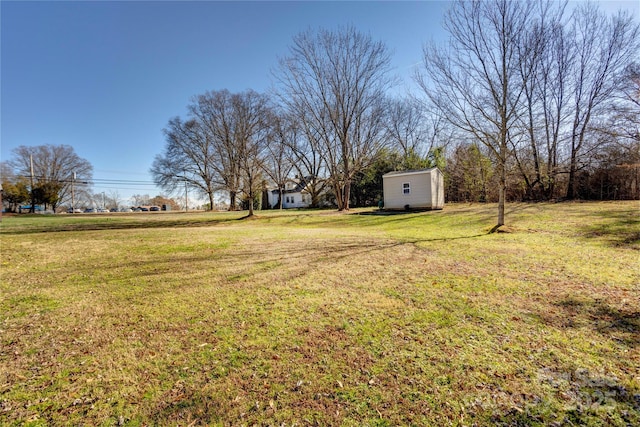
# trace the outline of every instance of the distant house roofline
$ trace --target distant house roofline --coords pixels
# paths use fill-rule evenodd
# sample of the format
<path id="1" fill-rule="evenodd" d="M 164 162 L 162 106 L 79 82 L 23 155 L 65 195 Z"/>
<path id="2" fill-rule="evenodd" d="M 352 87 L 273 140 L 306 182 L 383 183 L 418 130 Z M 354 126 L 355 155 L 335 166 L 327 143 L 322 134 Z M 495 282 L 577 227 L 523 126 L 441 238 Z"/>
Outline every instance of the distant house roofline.
<path id="1" fill-rule="evenodd" d="M 283 188 L 282 193 L 282 194 L 299 193 L 308 192 L 304 189 L 305 188 L 301 189 L 293 188 L 295 189 L 284 190 Z M 281 190 L 277 189 L 273 189 L 275 190 L 271 190 L 271 193 L 275 194 L 279 194 Z"/>
<path id="2" fill-rule="evenodd" d="M 283 194 L 294 193 L 301 193 L 305 192 L 308 185 L 314 178 L 311 176 L 307 176 L 307 177 L 295 179 L 288 179 L 287 181 L 296 183 L 296 186 L 292 189 L 287 190 L 283 189 L 282 192 Z M 270 191 L 274 194 L 279 194 L 280 190 L 277 188 Z"/>

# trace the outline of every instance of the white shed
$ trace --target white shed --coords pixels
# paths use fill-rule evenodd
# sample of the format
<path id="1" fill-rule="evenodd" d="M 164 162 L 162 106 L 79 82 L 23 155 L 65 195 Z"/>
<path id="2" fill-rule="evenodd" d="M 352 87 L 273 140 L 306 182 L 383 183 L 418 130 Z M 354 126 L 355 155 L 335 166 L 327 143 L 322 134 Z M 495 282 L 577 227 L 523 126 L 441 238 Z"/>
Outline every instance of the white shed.
<path id="1" fill-rule="evenodd" d="M 443 209 L 444 205 L 444 184 L 443 173 L 436 167 L 433 168 L 409 171 L 401 171 L 391 172 L 383 175 L 383 185 L 384 209 Z"/>

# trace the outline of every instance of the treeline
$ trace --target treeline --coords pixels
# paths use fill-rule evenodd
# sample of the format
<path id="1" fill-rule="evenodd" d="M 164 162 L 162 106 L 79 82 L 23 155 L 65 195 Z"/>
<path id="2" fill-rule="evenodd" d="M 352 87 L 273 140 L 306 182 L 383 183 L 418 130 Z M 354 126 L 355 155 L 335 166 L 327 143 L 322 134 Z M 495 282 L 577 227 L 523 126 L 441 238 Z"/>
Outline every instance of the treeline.
<path id="1" fill-rule="evenodd" d="M 71 146 L 65 145 L 42 145 L 40 146 L 20 146 L 13 150 L 13 157 L 9 160 L 0 163 L 0 178 L 2 186 L 2 193 L 3 209 L 13 212 L 18 211 L 18 207 L 23 204 L 29 204 L 32 210 L 36 205 L 42 205 L 46 209 L 56 210 L 61 205 L 66 203 L 72 206 L 72 201 L 88 200 L 91 196 L 87 182 L 92 181 L 93 167 L 87 160 L 79 157 Z"/>
<path id="2" fill-rule="evenodd" d="M 42 145 L 40 146 L 20 146 L 13 150 L 13 157 L 7 161 L 0 162 L 0 182 L 2 190 L 2 209 L 11 212 L 23 212 L 27 205 L 32 213 L 36 208 L 54 212 L 67 211 L 81 211 L 87 208 L 100 208 L 117 211 L 143 205 L 169 206 L 173 210 L 180 210 L 187 202 L 179 203 L 173 199 L 159 195 L 152 198 L 147 194 L 131 196 L 130 204 L 123 203 L 117 191 L 94 192 L 92 188 L 94 184 L 101 185 L 120 185 L 128 181 L 118 180 L 94 180 L 93 175 L 93 166 L 85 159 L 79 157 L 70 145 Z"/>
<path id="3" fill-rule="evenodd" d="M 445 25 L 451 36 L 451 42 L 447 49 L 431 45 L 424 50 L 425 67 L 417 78 L 430 102 L 458 131 L 463 144 L 458 144 L 447 152 L 447 200 L 502 200 L 597 199 L 639 199 L 640 194 L 638 178 L 640 165 L 640 68 L 638 62 L 638 25 L 626 12 L 607 17 L 594 3 L 581 3 L 568 13 L 565 5 L 548 2 L 495 2 L 457 2 L 446 16 Z"/>
<path id="4" fill-rule="evenodd" d="M 237 94 L 224 90 L 212 91 L 193 97 L 188 106 L 188 118 L 172 118 L 165 129 L 166 142 L 163 152 L 155 157 L 151 172 L 157 185 L 170 192 L 180 192 L 185 183 L 209 199 L 209 206 L 214 206 L 214 194 L 223 190 L 228 194 L 229 208 L 248 207 L 250 216 L 267 188 L 279 190 L 279 198 L 272 208 L 281 208 L 287 183 L 293 178 L 304 182 L 304 190 L 312 207 L 329 204 L 346 211 L 352 204 L 357 206 L 377 204 L 381 197 L 381 174 L 396 169 L 415 169 L 445 165 L 443 146 L 448 142 L 439 137 L 445 132 L 445 121 L 428 114 L 423 103 L 413 98 L 391 99 L 386 93 L 396 82 L 391 73 L 391 55 L 387 46 L 352 28 L 335 31 L 307 31 L 295 37 L 287 55 L 281 59 L 275 74 L 279 89 L 269 96 L 249 90 Z"/>
<path id="5" fill-rule="evenodd" d="M 165 130 L 166 144 L 162 153 L 157 155 L 151 171 L 157 184 L 170 192 L 186 184 L 207 196 L 212 207 L 215 192 L 226 191 L 233 210 L 242 198 L 251 209 L 268 184 L 280 189 L 281 196 L 288 178 L 303 177 L 314 207 L 328 191 L 338 209 L 377 203 L 381 196 L 381 175 L 391 170 L 438 166 L 445 171 L 447 201 L 499 201 L 498 224 L 503 224 L 505 200 L 598 199 L 637 199 L 640 162 L 640 71 L 637 54 L 639 33 L 637 23 L 624 11 L 610 17 L 592 3 L 582 3 L 569 10 L 567 5 L 544 0 L 524 2 L 489 0 L 453 2 L 443 21 L 450 40 L 445 45 L 429 44 L 424 47 L 424 62 L 414 76 L 420 90 L 401 99 L 389 97 L 390 89 L 399 82 L 392 75 L 390 51 L 385 44 L 353 29 L 307 31 L 296 36 L 273 74 L 277 85 L 269 95 L 248 91 L 235 94 L 222 89 L 195 96 L 188 107 L 188 117 L 171 119 Z"/>

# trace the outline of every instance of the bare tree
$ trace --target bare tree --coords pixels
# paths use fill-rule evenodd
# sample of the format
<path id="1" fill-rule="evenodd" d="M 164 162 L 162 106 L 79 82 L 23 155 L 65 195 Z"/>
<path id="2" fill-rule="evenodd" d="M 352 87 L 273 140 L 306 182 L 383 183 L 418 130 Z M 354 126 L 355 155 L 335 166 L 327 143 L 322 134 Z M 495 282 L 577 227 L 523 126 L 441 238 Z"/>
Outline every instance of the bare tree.
<path id="1" fill-rule="evenodd" d="M 197 97 L 195 102 L 190 106 L 190 112 L 202 125 L 211 139 L 213 160 L 211 165 L 216 175 L 219 186 L 229 192 L 229 210 L 236 210 L 237 197 L 241 190 L 240 152 L 234 137 L 235 120 L 232 99 L 233 95 L 227 90 L 210 91 Z"/>
<path id="2" fill-rule="evenodd" d="M 289 178 L 294 167 L 294 161 L 290 148 L 296 145 L 298 130 L 292 121 L 283 112 L 278 113 L 274 113 L 271 118 L 271 131 L 269 135 L 269 140 L 266 149 L 266 155 L 264 165 L 265 172 L 277 186 L 278 194 L 278 200 L 274 208 L 282 209 L 282 201 L 287 179 Z"/>
<path id="3" fill-rule="evenodd" d="M 358 32 L 353 27 L 336 31 L 320 30 L 316 32 L 309 30 L 294 37 L 288 56 L 281 59 L 277 76 L 282 88 L 281 101 L 317 137 L 322 145 L 322 154 L 327 165 L 339 210 L 348 210 L 351 181 L 356 173 L 366 167 L 375 157 L 382 144 L 380 136 L 383 129 L 384 94 L 393 81 L 388 77 L 390 66 L 390 52 L 383 43 L 374 41 L 368 36 Z"/>
<path id="4" fill-rule="evenodd" d="M 569 104 L 569 77 L 574 56 L 570 41 L 570 36 L 562 23 L 558 22 L 552 23 L 547 29 L 547 37 L 548 43 L 542 56 L 537 80 L 538 84 L 536 101 L 540 104 L 541 111 L 542 135 L 538 140 L 543 148 L 545 156 L 545 164 L 544 173 L 541 172 L 541 185 L 545 198 L 549 199 L 555 196 L 560 163 L 559 153 L 564 139 L 564 130 L 570 117 Z"/>
<path id="5" fill-rule="evenodd" d="M 328 185 L 326 162 L 323 149 L 322 138 L 317 130 L 311 126 L 312 121 L 299 119 L 300 116 L 294 117 L 289 115 L 290 124 L 295 130 L 296 137 L 289 140 L 289 153 L 293 167 L 299 177 L 305 180 L 305 191 L 307 191 L 311 199 L 311 207 L 319 207 L 321 202 L 321 197 L 325 192 Z M 299 113 L 303 115 L 304 111 Z"/>
<path id="6" fill-rule="evenodd" d="M 116 190 L 109 190 L 106 196 L 106 207 L 109 209 L 114 209 L 118 210 L 120 207 L 121 201 L 121 197 L 118 191 Z"/>
<path id="7" fill-rule="evenodd" d="M 503 0 L 483 1 L 469 1 L 457 0 L 445 16 L 445 28 L 451 37 L 449 49 L 439 48 L 433 44 L 426 46 L 424 52 L 425 72 L 418 75 L 418 82 L 432 102 L 442 111 L 442 115 L 453 125 L 472 136 L 491 150 L 496 161 L 496 172 L 499 184 L 499 197 L 497 227 L 504 224 L 506 189 L 506 164 L 510 154 L 510 133 L 520 114 L 519 105 L 524 89 L 520 66 L 521 57 L 519 47 L 522 42 L 522 29 L 528 27 L 533 9 L 532 3 Z"/>
<path id="8" fill-rule="evenodd" d="M 212 139 L 200 121 L 192 118 L 185 122 L 177 117 L 170 120 L 164 131 L 166 140 L 164 153 L 156 156 L 150 170 L 156 184 L 169 192 L 178 192 L 186 185 L 197 190 L 208 197 L 211 206 L 213 206 L 213 195 L 216 189 L 216 171 L 214 165 L 214 153 Z"/>
<path id="9" fill-rule="evenodd" d="M 621 80 L 620 91 L 618 101 L 614 106 L 615 132 L 619 139 L 640 143 L 640 62 L 635 62 L 628 65 Z"/>
<path id="10" fill-rule="evenodd" d="M 262 186 L 265 154 L 270 128 L 270 119 L 272 115 L 267 97 L 251 90 L 233 95 L 231 99 L 234 123 L 232 132 L 234 145 L 237 149 L 242 186 L 242 190 L 249 202 L 249 217 L 254 215 L 254 203 L 258 194 L 261 194 Z"/>
<path id="11" fill-rule="evenodd" d="M 255 199 L 259 185 L 262 181 L 262 163 L 268 132 L 270 114 L 267 97 L 250 90 L 241 93 L 233 94 L 226 90 L 210 92 L 194 97 L 189 107 L 189 120 L 183 121 L 179 118 L 172 119 L 165 131 L 167 143 L 163 154 L 157 156 L 151 169 L 155 182 L 166 190 L 174 192 L 180 190 L 180 186 L 186 184 L 208 196 L 210 209 L 214 206 L 214 192 L 224 189 L 229 192 L 230 210 L 235 210 L 238 195 L 242 190 L 251 201 Z M 250 215 L 253 214 L 253 205 L 250 201 Z"/>
<path id="12" fill-rule="evenodd" d="M 416 154 L 421 157 L 426 155 L 431 146 L 424 147 L 433 141 L 428 141 L 428 136 L 424 124 L 425 122 L 420 105 L 417 101 L 410 98 L 404 99 L 389 99 L 386 120 L 386 132 L 389 138 L 401 149 L 401 153 L 405 158 L 412 154 Z"/>
<path id="13" fill-rule="evenodd" d="M 388 104 L 385 125 L 385 134 L 394 152 L 398 146 L 403 159 L 403 167 L 409 169 L 426 167 L 432 164 L 430 158 L 434 157 L 436 152 L 444 149 L 452 139 L 448 133 L 445 120 L 435 111 L 428 110 L 425 103 L 413 97 L 405 97 L 407 98 L 389 99 Z"/>
<path id="14" fill-rule="evenodd" d="M 539 0 L 535 2 L 536 10 L 528 28 L 523 29 L 522 41 L 518 44 L 519 74 L 523 84 L 523 111 L 518 126 L 522 128 L 518 138 L 512 138 L 514 159 L 523 179 L 528 199 L 539 199 L 551 184 L 548 166 L 545 172 L 545 145 L 550 146 L 554 152 L 548 154 L 548 161 L 552 163 L 557 162 L 557 147 L 560 125 L 557 120 L 564 106 L 563 97 L 567 69 L 570 58 L 566 51 L 566 39 L 562 21 L 566 2 L 558 4 L 547 0 Z"/>
<path id="15" fill-rule="evenodd" d="M 46 199 L 52 206 L 53 211 L 57 206 L 70 200 L 73 182 L 76 178 L 83 181 L 90 181 L 93 173 L 93 167 L 88 161 L 78 156 L 72 147 L 67 145 L 42 145 L 38 146 L 20 146 L 13 150 L 14 158 L 9 162 L 18 176 L 33 180 L 32 194 L 35 188 L 39 188 L 50 195 Z M 33 176 L 31 172 L 33 164 Z"/>
<path id="16" fill-rule="evenodd" d="M 569 176 L 566 197 L 572 200 L 576 194 L 576 175 L 581 165 L 581 158 L 589 141 L 597 141 L 597 138 L 589 138 L 592 121 L 611 107 L 611 103 L 618 88 L 619 77 L 636 56 L 639 47 L 639 26 L 633 20 L 630 14 L 621 12 L 614 16 L 609 17 L 593 3 L 584 3 L 577 6 L 574 12 L 571 34 L 573 42 L 572 47 L 576 55 L 572 71 L 571 94 L 573 105 L 569 152 Z"/>
<path id="17" fill-rule="evenodd" d="M 606 120 L 601 120 L 593 126 L 598 139 L 598 149 L 596 153 L 590 154 L 589 169 L 586 174 L 591 188 L 582 188 L 579 197 L 605 199 L 640 199 L 640 64 L 632 63 L 627 66 L 619 81 L 619 92 L 614 98 L 612 107 Z"/>
<path id="18" fill-rule="evenodd" d="M 385 124 L 386 135 L 392 141 L 393 145 L 399 147 L 402 155 L 406 158 L 412 155 L 416 155 L 420 157 L 425 157 L 435 142 L 431 134 L 431 129 L 426 125 L 427 121 L 421 103 L 414 99 L 410 98 L 400 98 L 398 99 L 389 99 Z"/>
<path id="19" fill-rule="evenodd" d="M 149 205 L 150 203 L 150 196 L 147 194 L 135 194 L 131 196 L 130 201 L 132 202 L 133 206 L 140 206 Z"/>

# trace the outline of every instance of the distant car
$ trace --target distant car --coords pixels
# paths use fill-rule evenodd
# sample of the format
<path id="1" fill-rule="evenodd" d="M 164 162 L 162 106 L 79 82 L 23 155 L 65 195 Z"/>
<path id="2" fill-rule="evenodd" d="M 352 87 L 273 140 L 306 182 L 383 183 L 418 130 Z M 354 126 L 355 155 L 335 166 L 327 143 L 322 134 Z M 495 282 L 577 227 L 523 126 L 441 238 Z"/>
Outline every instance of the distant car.
<path id="1" fill-rule="evenodd" d="M 94 213 L 95 211 L 95 209 L 91 208 L 86 208 L 84 211 L 84 213 Z"/>
<path id="2" fill-rule="evenodd" d="M 74 208 L 68 208 L 67 213 L 81 213 L 84 212 L 80 209 L 78 208 L 72 209 Z"/>
<path id="3" fill-rule="evenodd" d="M 97 212 L 101 213 L 105 213 L 109 211 L 108 210 L 104 208 L 97 208 Z"/>
<path id="4" fill-rule="evenodd" d="M 19 213 L 27 213 L 31 212 L 31 205 L 25 205 L 19 207 Z M 39 213 L 43 211 L 43 209 L 41 206 L 35 205 L 33 208 L 33 212 L 35 213 Z"/>
<path id="5" fill-rule="evenodd" d="M 118 212 L 118 209 L 116 208 L 111 208 L 110 207 L 109 212 Z"/>
<path id="6" fill-rule="evenodd" d="M 159 211 L 161 210 L 160 207 L 156 206 L 152 206 L 148 209 L 151 211 Z"/>

